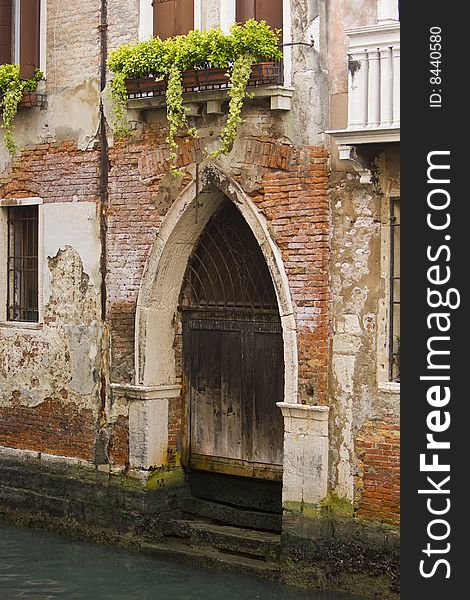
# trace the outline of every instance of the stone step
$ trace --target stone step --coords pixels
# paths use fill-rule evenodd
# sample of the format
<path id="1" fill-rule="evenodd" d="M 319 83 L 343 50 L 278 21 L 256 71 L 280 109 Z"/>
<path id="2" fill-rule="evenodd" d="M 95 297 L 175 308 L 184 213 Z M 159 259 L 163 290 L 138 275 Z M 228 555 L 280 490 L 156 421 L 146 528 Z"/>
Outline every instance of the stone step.
<path id="1" fill-rule="evenodd" d="M 181 539 L 167 538 L 163 541 L 158 543 L 145 543 L 141 545 L 141 549 L 145 554 L 185 561 L 200 567 L 208 568 L 226 572 L 241 573 L 254 576 L 273 581 L 279 581 L 279 565 L 275 563 L 267 562 L 263 560 L 226 553 L 219 550 L 205 547 L 203 548 L 190 546 L 181 541 Z"/>
<path id="2" fill-rule="evenodd" d="M 180 507 L 183 512 L 187 513 L 236 527 L 246 528 L 276 532 L 280 533 L 282 525 L 282 518 L 281 514 L 254 511 L 235 507 L 228 505 L 209 501 L 194 497 L 187 497 L 182 499 Z"/>
<path id="3" fill-rule="evenodd" d="M 270 481 L 245 477 L 240 477 L 225 475 L 218 473 L 199 471 L 192 469 L 190 477 L 191 492 L 193 496 L 210 501 L 226 504 L 250 510 L 282 514 L 282 483 L 278 481 Z"/>
<path id="4" fill-rule="evenodd" d="M 186 539 L 191 546 L 210 547 L 240 555 L 255 557 L 270 562 L 279 561 L 280 551 L 280 535 L 271 532 L 251 530 L 222 524 L 209 523 L 201 520 L 184 520 L 172 520 L 165 524 L 163 531 L 164 535 L 180 537 Z"/>

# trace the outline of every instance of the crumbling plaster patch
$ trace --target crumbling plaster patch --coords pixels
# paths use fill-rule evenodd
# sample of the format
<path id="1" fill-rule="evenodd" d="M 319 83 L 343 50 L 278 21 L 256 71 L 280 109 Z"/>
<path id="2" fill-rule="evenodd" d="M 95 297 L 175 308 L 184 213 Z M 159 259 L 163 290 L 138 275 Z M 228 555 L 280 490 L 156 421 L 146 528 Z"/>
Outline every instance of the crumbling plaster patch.
<path id="1" fill-rule="evenodd" d="M 296 0 L 291 2 L 291 34 L 293 42 L 315 43 L 313 47 L 307 47 L 300 45 L 292 47 L 292 62 L 293 84 L 295 90 L 291 115 L 291 124 L 292 130 L 288 132 L 298 145 L 311 145 L 323 143 L 323 132 L 327 129 L 328 121 L 328 113 L 326 79 L 327 75 L 326 66 L 326 49 L 325 40 L 321 34 L 326 17 L 325 10 L 325 2 L 321 1 Z"/>
<path id="2" fill-rule="evenodd" d="M 339 183 L 332 193 L 333 215 L 332 265 L 332 286 L 335 318 L 334 323 L 332 370 L 332 433 L 332 478 L 334 493 L 353 501 L 354 493 L 354 433 L 363 424 L 357 420 L 366 418 L 372 403 L 368 399 L 374 392 L 376 365 L 375 357 L 377 304 L 379 299 L 381 287 L 379 262 L 380 258 L 380 198 L 373 195 L 369 189 L 345 179 Z"/>
<path id="3" fill-rule="evenodd" d="M 94 289 L 99 292 L 101 283 L 101 279 L 99 259 L 101 252 L 101 247 L 99 235 L 99 223 L 96 204 L 92 202 L 66 203 L 59 202 L 43 205 L 43 257 L 55 257 L 59 250 L 69 246 L 75 249 L 83 266 L 83 271 L 89 278 Z M 51 293 L 50 286 L 51 272 L 46 261 L 43 261 L 43 302 L 47 305 Z"/>
<path id="4" fill-rule="evenodd" d="M 99 296 L 85 271 L 80 257 L 75 249 L 68 245 L 48 261 L 50 272 L 50 290 L 49 301 L 44 307 L 44 323 L 41 329 L 26 332 L 19 327 L 9 327 L 0 329 L 0 349 L 2 358 L 0 373 L 0 406 L 9 406 L 12 402 L 23 406 L 34 407 L 49 399 L 64 403 L 73 402 L 81 408 L 97 410 L 97 399 L 100 382 L 99 374 L 101 366 L 101 327 L 99 323 Z"/>

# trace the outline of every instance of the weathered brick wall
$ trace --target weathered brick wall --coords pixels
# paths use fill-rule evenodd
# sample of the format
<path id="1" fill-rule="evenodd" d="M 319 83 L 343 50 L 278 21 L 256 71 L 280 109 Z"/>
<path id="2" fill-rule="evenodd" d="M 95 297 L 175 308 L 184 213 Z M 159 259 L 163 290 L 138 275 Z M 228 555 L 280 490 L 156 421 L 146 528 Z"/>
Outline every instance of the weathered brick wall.
<path id="1" fill-rule="evenodd" d="M 0 198 L 11 198 L 29 196 L 40 196 L 45 203 L 52 202 L 99 202 L 99 150 L 80 151 L 72 140 L 62 143 L 36 145 L 23 150 L 21 154 L 12 164 L 10 169 L 4 173 L 0 173 Z"/>
<path id="2" fill-rule="evenodd" d="M 109 31 L 108 44 L 110 49 L 116 48 L 121 44 L 137 42 L 139 33 L 138 29 L 139 23 L 140 0 L 113 0 L 108 2 L 108 23 Z"/>
<path id="3" fill-rule="evenodd" d="M 331 177 L 330 197 L 332 210 L 331 273 L 333 326 L 329 391 L 331 412 L 330 442 L 332 459 L 331 474 L 332 491 L 340 497 L 348 500 L 360 517 L 392 522 L 398 520 L 399 510 L 398 485 L 399 392 L 380 379 L 388 357 L 381 334 L 387 329 L 388 310 L 386 301 L 387 271 L 387 245 L 384 241 L 384 233 L 388 226 L 388 211 L 383 190 L 399 190 L 395 153 L 389 152 L 388 156 L 381 155 L 377 160 L 377 174 L 380 185 L 361 185 L 353 174 L 333 172 Z"/>
<path id="4" fill-rule="evenodd" d="M 107 255 L 108 259 L 106 280 L 108 303 L 107 313 L 111 332 L 111 377 L 114 381 L 129 382 L 133 380 L 135 307 L 146 259 L 163 217 L 162 210 L 157 210 L 156 201 L 160 179 L 147 183 L 142 180 L 139 168 L 141 157 L 163 141 L 156 131 L 148 131 L 141 137 L 117 142 L 110 152 L 109 199 L 107 214 Z"/>
<path id="5" fill-rule="evenodd" d="M 84 269 L 83 257 L 71 246 L 55 246 L 49 229 L 45 232 L 49 238 L 42 243 L 55 248 L 52 256 L 40 254 L 40 269 L 49 273 L 47 298 L 43 307 L 43 322 L 33 331 L 10 323 L 8 327 L 0 326 L 0 445 L 29 449 L 48 453 L 89 459 L 93 457 L 95 436 L 100 403 L 101 371 L 102 367 L 99 286 Z M 96 213 L 95 206 L 99 199 L 98 151 L 80 152 L 73 142 L 51 145 L 43 144 L 24 150 L 13 164 L 11 170 L 0 175 L 0 198 L 11 199 L 32 196 L 42 197 L 45 209 L 58 201 L 73 209 L 78 206 L 92 205 L 89 215 Z M 69 227 L 76 230 L 86 225 L 70 219 Z M 54 228 L 54 223 L 48 222 L 48 226 Z M 91 238 L 87 243 L 93 248 Z M 67 209 L 61 204 L 63 213 Z"/>
<path id="6" fill-rule="evenodd" d="M 112 465 L 125 466 L 129 464 L 129 425 L 128 418 L 122 415 L 119 415 L 109 428 L 110 434 L 109 438 L 108 455 L 109 460 Z"/>
<path id="7" fill-rule="evenodd" d="M 95 435 L 95 420 L 93 411 L 79 408 L 72 404 L 66 404 L 47 397 L 39 405 L 32 407 L 25 407 L 18 403 L 5 407 L 0 406 L 0 445 L 15 448 L 33 450 L 55 455 L 80 458 L 92 461 Z"/>
<path id="8" fill-rule="evenodd" d="M 358 516 L 363 518 L 393 523 L 400 520 L 400 464 L 399 425 L 392 423 L 373 421 L 368 421 L 356 437 L 357 467 L 355 498 L 355 509 Z"/>
<path id="9" fill-rule="evenodd" d="M 329 315 L 328 311 L 329 293 L 329 217 L 327 152 L 320 147 L 293 149 L 286 145 L 277 145 L 265 140 L 264 144 L 247 144 L 246 162 L 271 166 L 265 173 L 261 190 L 253 199 L 268 219 L 274 239 L 279 246 L 289 281 L 297 326 L 299 362 L 299 400 L 306 403 L 325 403 L 327 399 Z M 273 146 L 278 148 L 277 155 L 273 150 Z"/>
<path id="10" fill-rule="evenodd" d="M 329 243 L 328 164 L 327 152 L 319 147 L 297 149 L 281 140 L 262 137 L 244 139 L 239 142 L 236 164 L 229 172 L 243 187 L 245 168 L 258 169 L 258 183 L 249 190 L 252 199 L 266 217 L 273 238 L 280 248 L 291 290 L 298 330 L 300 401 L 307 402 L 327 402 L 328 360 Z M 118 141 L 111 150 L 107 244 L 108 270 L 107 274 L 108 314 L 111 337 L 111 379 L 119 383 L 132 382 L 134 377 L 134 336 L 136 303 L 145 263 L 162 221 L 170 206 L 189 179 L 174 179 L 169 175 L 166 160 L 165 132 L 159 127 L 149 127 L 125 141 Z M 182 400 L 173 400 L 169 408 L 169 444 L 171 449 L 178 450 L 182 424 Z M 179 164 L 186 165 L 194 160 L 194 142 L 181 144 Z M 178 376 L 177 381 L 181 382 L 181 336 L 177 333 L 174 348 Z"/>
<path id="11" fill-rule="evenodd" d="M 47 93 L 55 93 L 66 88 L 82 84 L 84 80 L 99 77 L 99 48 L 100 0 L 80 0 L 79 6 L 74 0 L 47 0 Z"/>

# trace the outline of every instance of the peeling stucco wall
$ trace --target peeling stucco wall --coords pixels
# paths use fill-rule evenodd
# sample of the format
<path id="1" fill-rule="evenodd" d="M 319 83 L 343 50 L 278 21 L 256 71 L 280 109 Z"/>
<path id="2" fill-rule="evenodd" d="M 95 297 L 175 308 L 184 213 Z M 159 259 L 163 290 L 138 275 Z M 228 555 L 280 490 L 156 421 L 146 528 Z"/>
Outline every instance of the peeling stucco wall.
<path id="1" fill-rule="evenodd" d="M 379 185 L 361 185 L 354 174 L 332 173 L 330 196 L 332 211 L 332 238 L 331 283 L 333 323 L 333 341 L 331 358 L 330 397 L 331 415 L 330 428 L 331 490 L 340 497 L 356 503 L 358 509 L 362 501 L 364 465 L 358 454 L 358 438 L 361 443 L 370 441 L 372 431 L 376 440 L 383 434 L 387 437 L 382 466 L 383 472 L 388 468 L 387 460 L 395 461 L 396 449 L 388 438 L 388 430 L 399 425 L 399 395 L 381 387 L 379 379 L 379 362 L 383 360 L 378 333 L 388 315 L 379 309 L 385 304 L 387 275 L 382 266 L 383 231 L 389 226 L 384 193 Z M 391 150 L 377 156 L 375 163 L 378 170 L 378 179 L 387 191 L 393 189 L 395 194 L 399 193 L 399 169 L 397 151 Z M 384 450 L 378 441 L 378 445 L 376 452 Z"/>
<path id="2" fill-rule="evenodd" d="M 0 328 L 0 411 L 2 415 L 0 429 L 0 444 L 39 450 L 56 447 L 57 454 L 90 458 L 99 403 L 102 361 L 102 328 L 100 322 L 99 292 L 84 269 L 81 257 L 72 246 L 67 245 L 46 259 L 50 276 L 50 292 L 47 303 L 43 306 L 43 323 L 35 329 L 28 330 L 14 324 Z M 65 432 L 61 426 L 51 431 L 51 423 L 63 416 L 65 423 Z"/>
<path id="3" fill-rule="evenodd" d="M 325 41 L 327 48 L 326 58 L 327 80 L 327 93 L 329 97 L 329 107 L 330 111 L 328 129 L 334 129 L 346 128 L 347 123 L 348 85 L 348 39 L 346 33 L 347 29 L 375 24 L 377 16 L 377 0 L 331 0 L 325 3 L 326 37 Z"/>
<path id="4" fill-rule="evenodd" d="M 196 172 L 190 143 L 183 147 L 184 163 L 190 165 L 185 179 L 171 179 L 165 159 L 165 139 L 168 127 L 164 109 L 136 110 L 133 135 L 127 140 L 111 140 L 107 214 L 107 304 L 110 335 L 111 371 L 107 373 L 108 331 L 101 321 L 101 247 L 97 206 L 99 199 L 99 0 L 83 0 L 79 12 L 70 0 L 48 0 L 46 107 L 21 110 L 16 121 L 15 136 L 20 147 L 29 146 L 15 163 L 0 143 L 0 177 L 3 197 L 29 194 L 43 198 L 42 215 L 42 324 L 34 330 L 0 326 L 0 409 L 7 425 L 0 443 L 46 448 L 74 456 L 89 456 L 96 436 L 106 460 L 106 446 L 125 465 L 129 403 L 122 395 L 111 398 L 102 379 L 127 384 L 135 382 L 134 343 L 136 303 L 146 261 L 166 214 Z M 306 403 L 330 403 L 330 489 L 340 497 L 356 503 L 369 454 L 358 455 L 372 434 L 392 446 L 398 417 L 397 395 L 381 391 L 377 384 L 378 315 L 385 298 L 380 262 L 383 195 L 399 192 L 397 157 L 378 151 L 374 160 L 378 185 L 359 185 L 356 175 L 334 160 L 330 166 L 324 131 L 331 127 L 330 114 L 341 123 L 347 103 L 347 40 L 345 29 L 376 22 L 376 0 L 291 0 L 291 42 L 314 42 L 313 48 L 294 46 L 286 54 L 291 64 L 293 91 L 291 111 L 271 111 L 268 98 L 246 100 L 237 140 L 230 154 L 215 161 L 221 171 L 234 180 L 254 202 L 282 256 L 290 283 L 300 359 L 299 398 Z M 109 48 L 138 40 L 140 0 L 109 1 Z M 189 117 L 209 150 L 214 149 L 227 114 Z M 213 27 L 219 22 L 221 1 L 204 2 L 202 20 Z M 53 432 L 47 423 L 52 412 L 64 416 Z M 71 435 L 73 429 L 83 433 L 83 445 Z M 333 167 L 328 205 L 328 168 Z M 328 364 L 329 335 L 333 334 Z M 108 429 L 109 422 L 117 424 L 114 431 Z M 171 432 L 174 444 L 179 431 Z M 289 399 L 296 400 L 297 388 Z M 74 444 L 67 446 L 68 435 Z"/>

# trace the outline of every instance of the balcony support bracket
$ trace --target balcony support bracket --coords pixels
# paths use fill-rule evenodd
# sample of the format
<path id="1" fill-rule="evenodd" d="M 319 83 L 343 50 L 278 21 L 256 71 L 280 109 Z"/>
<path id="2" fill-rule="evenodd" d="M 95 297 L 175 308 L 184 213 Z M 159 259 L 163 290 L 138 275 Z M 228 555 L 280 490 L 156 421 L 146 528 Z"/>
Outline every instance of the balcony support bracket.
<path id="1" fill-rule="evenodd" d="M 223 114 L 224 112 L 222 107 L 224 100 L 222 99 L 208 99 L 207 102 L 206 106 L 207 114 Z"/>
<path id="2" fill-rule="evenodd" d="M 360 176 L 360 184 L 370 184 L 372 181 L 372 173 L 370 163 L 362 156 L 357 151 L 357 147 L 350 145 L 341 145 L 338 147 L 339 155 L 339 159 L 348 161 L 348 162 Z"/>

